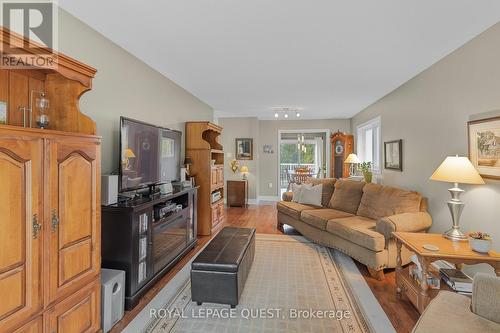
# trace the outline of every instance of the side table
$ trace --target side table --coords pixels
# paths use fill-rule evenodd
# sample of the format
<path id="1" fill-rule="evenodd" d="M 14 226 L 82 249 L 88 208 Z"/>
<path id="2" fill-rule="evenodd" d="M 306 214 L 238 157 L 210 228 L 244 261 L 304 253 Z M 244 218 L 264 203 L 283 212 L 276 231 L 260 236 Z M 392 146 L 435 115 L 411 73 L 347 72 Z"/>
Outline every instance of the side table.
<path id="1" fill-rule="evenodd" d="M 398 295 L 405 294 L 421 314 L 432 298 L 436 296 L 439 290 L 430 289 L 427 284 L 427 278 L 431 263 L 438 260 L 445 260 L 458 266 L 464 264 L 473 265 L 471 264 L 485 263 L 490 264 L 495 270 L 497 276 L 500 276 L 500 255 L 492 250 L 487 254 L 478 253 L 472 250 L 467 241 L 456 242 L 446 239 L 440 234 L 392 232 L 396 240 L 397 252 L 396 283 Z M 408 267 L 402 268 L 401 249 L 403 245 L 408 249 L 416 254 L 422 267 L 422 281 L 420 285 L 415 282 L 410 276 Z M 439 247 L 439 251 L 431 251 L 423 248 L 423 244 L 431 244 Z M 444 282 L 440 284 L 442 290 L 452 290 Z"/>
<path id="2" fill-rule="evenodd" d="M 228 207 L 236 206 L 247 207 L 248 203 L 248 180 L 227 180 L 227 203 Z"/>

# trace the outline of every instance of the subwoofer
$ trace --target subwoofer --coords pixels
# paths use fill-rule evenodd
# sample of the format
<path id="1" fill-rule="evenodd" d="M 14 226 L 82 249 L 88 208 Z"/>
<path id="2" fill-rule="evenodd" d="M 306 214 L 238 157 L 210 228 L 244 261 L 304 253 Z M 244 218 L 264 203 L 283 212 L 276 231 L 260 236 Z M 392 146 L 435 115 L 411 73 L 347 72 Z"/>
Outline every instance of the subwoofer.
<path id="1" fill-rule="evenodd" d="M 102 268 L 101 273 L 101 326 L 104 333 L 108 332 L 124 315 L 125 278 L 125 272 L 120 270 L 108 269 Z"/>

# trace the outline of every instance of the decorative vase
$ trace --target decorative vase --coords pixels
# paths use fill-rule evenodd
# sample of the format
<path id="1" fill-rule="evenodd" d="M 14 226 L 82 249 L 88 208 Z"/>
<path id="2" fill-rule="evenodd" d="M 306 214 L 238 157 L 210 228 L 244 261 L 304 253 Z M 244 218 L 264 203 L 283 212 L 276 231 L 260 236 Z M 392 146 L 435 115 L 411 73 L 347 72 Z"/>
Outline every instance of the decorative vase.
<path id="1" fill-rule="evenodd" d="M 469 244 L 472 250 L 482 253 L 487 253 L 491 250 L 492 240 L 490 239 L 478 239 L 470 237 L 469 238 Z"/>
<path id="2" fill-rule="evenodd" d="M 364 180 L 366 183 L 370 183 L 372 182 L 372 178 L 373 176 L 372 172 L 368 171 L 364 172 L 363 171 Z"/>

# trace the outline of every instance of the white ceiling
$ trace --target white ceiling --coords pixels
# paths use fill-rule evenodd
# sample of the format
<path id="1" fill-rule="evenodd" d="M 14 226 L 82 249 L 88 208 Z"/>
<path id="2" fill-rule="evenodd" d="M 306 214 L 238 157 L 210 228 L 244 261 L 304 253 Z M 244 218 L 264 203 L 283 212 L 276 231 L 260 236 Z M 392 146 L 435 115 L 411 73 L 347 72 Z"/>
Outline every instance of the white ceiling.
<path id="1" fill-rule="evenodd" d="M 62 7 L 211 106 L 222 116 L 258 116 L 262 118 L 273 118 L 272 107 L 283 106 L 303 108 L 303 118 L 341 118 L 350 117 L 377 100 L 468 41 L 500 20 L 500 1 L 496 0 L 224 0 L 171 0 L 163 1 L 111 0 L 59 0 Z"/>

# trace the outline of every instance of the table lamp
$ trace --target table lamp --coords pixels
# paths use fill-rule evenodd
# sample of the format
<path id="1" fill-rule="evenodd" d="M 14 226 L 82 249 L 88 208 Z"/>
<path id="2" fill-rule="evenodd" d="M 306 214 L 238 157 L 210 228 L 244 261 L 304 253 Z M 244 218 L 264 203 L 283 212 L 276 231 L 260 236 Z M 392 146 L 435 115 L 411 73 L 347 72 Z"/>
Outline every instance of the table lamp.
<path id="1" fill-rule="evenodd" d="M 249 171 L 248 167 L 246 166 L 241 166 L 240 171 L 243 175 L 243 180 L 247 180 L 247 174 Z"/>
<path id="2" fill-rule="evenodd" d="M 453 227 L 443 234 L 444 237 L 454 241 L 459 241 L 467 239 L 466 235 L 460 231 L 459 222 L 461 214 L 463 210 L 464 204 L 460 199 L 460 195 L 465 191 L 459 188 L 459 183 L 472 184 L 485 184 L 484 181 L 467 157 L 459 157 L 458 155 L 447 157 L 429 179 L 433 180 L 454 183 L 454 187 L 449 189 L 452 198 L 447 203 L 452 217 Z"/>
<path id="3" fill-rule="evenodd" d="M 344 162 L 346 164 L 350 164 L 349 175 L 350 177 L 355 176 L 354 167 L 355 164 L 359 164 L 360 162 L 360 161 L 356 154 L 352 153 L 350 154 L 349 154 L 347 158 Z"/>

